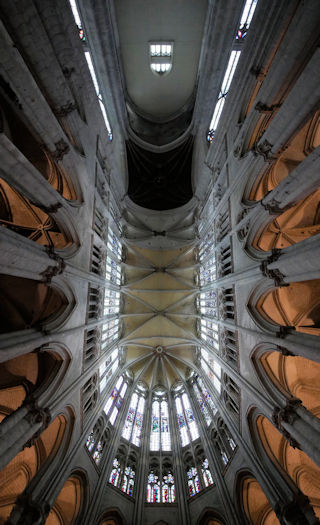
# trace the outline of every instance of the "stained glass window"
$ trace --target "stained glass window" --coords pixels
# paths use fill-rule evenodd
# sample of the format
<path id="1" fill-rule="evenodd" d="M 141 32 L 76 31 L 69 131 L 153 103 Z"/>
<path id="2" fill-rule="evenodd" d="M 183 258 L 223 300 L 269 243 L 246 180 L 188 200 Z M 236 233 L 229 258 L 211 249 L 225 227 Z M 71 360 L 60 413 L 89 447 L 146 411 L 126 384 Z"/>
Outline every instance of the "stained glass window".
<path id="1" fill-rule="evenodd" d="M 160 503 L 160 483 L 158 475 L 156 475 L 152 470 L 149 474 L 148 478 L 147 491 L 147 502 L 150 503 Z"/>
<path id="2" fill-rule="evenodd" d="M 203 461 L 201 469 L 205 487 L 207 487 L 213 484 L 213 480 L 209 467 L 208 460 L 207 458 Z"/>
<path id="3" fill-rule="evenodd" d="M 85 51 L 85 56 L 91 77 L 96 93 L 101 111 L 108 134 L 109 140 L 112 141 L 112 133 L 110 124 L 108 119 L 107 114 L 101 93 L 92 59 L 91 54 L 89 51 Z"/>
<path id="4" fill-rule="evenodd" d="M 175 401 L 178 425 L 182 447 L 186 446 L 190 441 L 195 441 L 199 436 L 199 432 L 190 403 L 187 395 L 185 392 L 180 396 L 176 397 Z"/>
<path id="5" fill-rule="evenodd" d="M 168 474 L 163 476 L 162 487 L 162 502 L 165 503 L 174 503 L 175 501 L 175 492 L 174 477 L 172 473 L 168 473 Z"/>
<path id="6" fill-rule="evenodd" d="M 110 475 L 109 482 L 115 486 L 117 487 L 120 476 L 121 469 L 120 468 L 120 464 L 117 458 L 115 458 L 113 462 L 113 468 Z"/>
<path id="7" fill-rule="evenodd" d="M 160 402 L 156 400 L 157 401 L 153 401 L 152 406 L 152 419 L 151 424 L 150 445 L 150 450 L 154 451 L 158 451 L 160 448 Z"/>
<path id="8" fill-rule="evenodd" d="M 203 397 L 199 389 L 198 385 L 194 382 L 193 387 L 194 391 L 202 413 L 204 416 L 207 426 L 209 426 L 212 420 L 212 418 L 208 409 L 207 406 L 206 402 Z"/>
<path id="9" fill-rule="evenodd" d="M 241 19 L 240 21 L 239 28 L 236 35 L 236 40 L 243 40 L 246 36 L 251 22 L 254 14 L 255 9 L 257 5 L 258 0 L 246 0 L 242 13 Z"/>
<path id="10" fill-rule="evenodd" d="M 188 471 L 187 472 L 188 488 L 190 497 L 194 496 L 195 495 L 200 492 L 201 489 L 197 470 L 195 467 L 190 467 Z"/>
<path id="11" fill-rule="evenodd" d="M 221 378 L 222 372 L 221 367 L 208 350 L 201 348 L 201 365 L 203 369 L 208 376 L 211 380 L 216 390 L 219 395 L 221 394 Z"/>
<path id="12" fill-rule="evenodd" d="M 117 370 L 119 363 L 118 356 L 119 352 L 119 348 L 115 348 L 103 364 L 99 367 L 100 381 L 100 393 L 102 393 L 109 380 Z"/>
<path id="13" fill-rule="evenodd" d="M 217 322 L 207 318 L 202 318 L 200 324 L 200 337 L 205 341 L 211 346 L 217 350 L 219 350 L 219 327 L 217 323 Z"/>
<path id="14" fill-rule="evenodd" d="M 116 419 L 123 402 L 123 400 L 127 390 L 127 384 L 124 380 L 122 375 L 118 379 L 116 384 L 107 402 L 104 407 L 104 411 L 106 415 L 110 414 L 109 419 L 111 424 L 113 425 Z"/>
<path id="15" fill-rule="evenodd" d="M 168 404 L 166 400 L 160 398 L 153 401 L 152 406 L 152 416 L 150 438 L 150 450 L 155 451 L 161 450 L 166 451 L 171 451 L 171 442 L 169 422 Z"/>
<path id="16" fill-rule="evenodd" d="M 123 468 L 119 460 L 115 457 L 113 464 L 113 468 L 110 475 L 109 480 L 110 483 L 117 487 L 123 492 L 130 496 L 134 495 L 133 494 L 135 478 L 135 471 L 132 467 L 128 465 Z"/>
<path id="17" fill-rule="evenodd" d="M 102 442 L 100 440 L 97 444 L 96 449 L 93 455 L 93 458 L 97 465 L 100 461 L 102 456 L 103 446 Z"/>
<path id="18" fill-rule="evenodd" d="M 126 419 L 122 432 L 122 437 L 132 442 L 135 446 L 140 446 L 142 428 L 143 424 L 143 418 L 145 403 L 145 398 L 139 393 L 135 392 L 132 396 Z"/>

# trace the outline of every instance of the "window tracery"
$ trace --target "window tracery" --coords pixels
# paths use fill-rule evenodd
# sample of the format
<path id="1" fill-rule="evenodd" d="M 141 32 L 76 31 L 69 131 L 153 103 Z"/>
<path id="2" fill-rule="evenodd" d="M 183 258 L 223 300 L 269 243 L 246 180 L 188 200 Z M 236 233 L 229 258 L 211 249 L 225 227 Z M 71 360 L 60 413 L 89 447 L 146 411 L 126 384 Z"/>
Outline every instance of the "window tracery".
<path id="1" fill-rule="evenodd" d="M 153 451 L 171 451 L 171 440 L 169 420 L 168 402 L 161 390 L 159 393 L 156 392 L 153 398 L 152 405 L 152 415 L 150 437 L 150 450 Z"/>
<path id="2" fill-rule="evenodd" d="M 182 447 L 184 447 L 193 441 L 197 440 L 199 437 L 199 433 L 197 424 L 195 420 L 194 414 L 188 396 L 181 385 L 181 388 L 178 387 L 175 394 L 175 404 L 176 414 L 181 442 Z"/>
<path id="3" fill-rule="evenodd" d="M 111 425 L 114 425 L 118 415 L 128 388 L 128 384 L 122 374 L 118 379 L 104 407 L 104 412 L 109 419 Z"/>
<path id="4" fill-rule="evenodd" d="M 152 458 L 150 462 L 147 483 L 147 503 L 175 503 L 175 482 L 173 472 L 171 459 L 166 457 L 162 458 L 161 456 L 158 458 Z"/>
<path id="5" fill-rule="evenodd" d="M 134 491 L 136 472 L 137 457 L 133 451 L 123 445 L 120 445 L 116 457 L 113 462 L 113 467 L 110 474 L 109 479 L 109 483 L 118 488 L 123 492 L 129 496 L 134 496 Z"/>
<path id="6" fill-rule="evenodd" d="M 122 437 L 128 441 L 132 442 L 135 446 L 139 447 L 140 445 L 143 422 L 145 405 L 146 388 L 143 384 L 138 385 L 132 396 L 126 419 L 122 431 Z"/>

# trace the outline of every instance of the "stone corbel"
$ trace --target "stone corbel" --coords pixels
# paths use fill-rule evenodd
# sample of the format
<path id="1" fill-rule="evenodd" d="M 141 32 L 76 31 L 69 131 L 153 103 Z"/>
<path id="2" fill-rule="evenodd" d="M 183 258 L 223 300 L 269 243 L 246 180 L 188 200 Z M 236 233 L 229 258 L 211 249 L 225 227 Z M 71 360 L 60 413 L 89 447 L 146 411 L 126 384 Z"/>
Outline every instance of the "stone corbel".
<path id="1" fill-rule="evenodd" d="M 32 499 L 32 495 L 23 493 L 17 497 L 15 506 L 9 518 L 6 523 L 9 525 L 43 525 L 46 521 L 47 518 L 50 511 L 50 505 L 45 501 L 36 501 Z"/>
<path id="2" fill-rule="evenodd" d="M 260 101 L 259 100 L 255 106 L 255 110 L 256 110 L 260 113 L 272 113 L 275 109 L 279 109 L 281 106 L 281 104 L 274 104 L 269 106 Z"/>
<path id="3" fill-rule="evenodd" d="M 52 151 L 51 154 L 55 160 L 60 161 L 64 156 L 66 154 L 70 151 L 70 148 L 68 144 L 62 139 L 55 143 L 56 149 L 53 153 Z"/>
<path id="4" fill-rule="evenodd" d="M 294 495 L 294 499 L 290 501 L 286 502 L 278 502 L 275 507 L 275 512 L 280 521 L 281 525 L 309 525 L 312 523 L 316 524 L 318 521 L 314 513 L 313 509 L 307 496 L 306 496 L 300 491 Z M 310 521 L 310 517 L 313 513 L 314 517 L 314 521 Z"/>
<path id="5" fill-rule="evenodd" d="M 261 142 L 255 142 L 253 146 L 253 152 L 257 155 L 261 155 L 263 156 L 265 160 L 270 160 L 270 155 L 273 145 L 267 140 L 265 140 Z"/>
<path id="6" fill-rule="evenodd" d="M 77 105 L 73 102 L 69 102 L 59 107 L 54 111 L 55 115 L 59 118 L 67 116 L 70 113 L 76 110 L 77 110 Z"/>
<path id="7" fill-rule="evenodd" d="M 261 263 L 260 267 L 262 274 L 266 277 L 274 280 L 274 283 L 276 287 L 286 287 L 290 285 L 284 281 L 285 275 L 278 269 L 268 269 L 268 265 L 271 263 L 267 260 L 266 260 Z"/>

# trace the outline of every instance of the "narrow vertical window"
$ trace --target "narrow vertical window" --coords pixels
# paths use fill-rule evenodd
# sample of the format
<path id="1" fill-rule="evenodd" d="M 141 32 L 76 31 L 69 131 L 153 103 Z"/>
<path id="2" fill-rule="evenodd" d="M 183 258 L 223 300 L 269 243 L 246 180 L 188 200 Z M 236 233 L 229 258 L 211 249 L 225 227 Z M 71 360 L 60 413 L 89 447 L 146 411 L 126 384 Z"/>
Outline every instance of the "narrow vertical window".
<path id="1" fill-rule="evenodd" d="M 191 498 L 193 496 L 200 492 L 201 489 L 197 470 L 195 467 L 190 467 L 187 472 L 188 486 L 189 494 Z"/>
<path id="2" fill-rule="evenodd" d="M 140 391 L 136 391 L 132 396 L 126 419 L 122 432 L 122 437 L 131 442 L 138 447 L 140 446 L 141 436 L 143 423 L 143 419 L 145 403 L 145 399 L 143 395 Z"/>

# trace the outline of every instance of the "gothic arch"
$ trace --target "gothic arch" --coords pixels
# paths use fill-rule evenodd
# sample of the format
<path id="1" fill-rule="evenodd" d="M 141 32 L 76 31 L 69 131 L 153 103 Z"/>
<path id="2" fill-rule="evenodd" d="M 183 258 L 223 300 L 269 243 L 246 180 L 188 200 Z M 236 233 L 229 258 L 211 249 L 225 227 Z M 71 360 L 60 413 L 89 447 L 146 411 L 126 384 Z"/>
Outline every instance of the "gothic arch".
<path id="1" fill-rule="evenodd" d="M 277 429 L 270 421 L 267 417 L 263 415 L 256 410 L 251 411 L 249 424 L 253 438 L 253 442 L 258 454 L 265 463 L 266 459 L 273 463 L 279 472 L 296 494 L 300 491 L 308 497 L 311 505 L 317 517 L 320 518 L 320 467 L 313 462 L 303 451 L 292 447 L 289 442 Z"/>
<path id="2" fill-rule="evenodd" d="M 70 363 L 71 358 L 69 352 L 62 344 L 56 343 L 50 343 L 31 352 L 19 356 L 0 364 L 1 377 L 0 382 L 0 412 L 3 416 L 8 415 L 21 406 L 22 403 L 28 403 L 29 399 L 35 400 L 43 406 L 51 399 L 53 395 L 61 385 Z"/>
<path id="3" fill-rule="evenodd" d="M 126 521 L 121 511 L 118 507 L 113 507 L 104 511 L 101 517 L 98 521 L 98 525 L 126 525 Z"/>
<path id="4" fill-rule="evenodd" d="M 300 242 L 320 232 L 320 209 L 319 205 L 320 197 L 320 188 L 306 197 L 302 198 L 290 208 L 280 214 L 275 218 L 270 217 L 260 225 L 259 221 L 255 221 L 248 236 L 248 241 L 252 246 L 254 250 L 265 252 L 270 252 L 274 249 L 283 249 Z M 249 238 L 253 241 L 251 243 Z"/>
<path id="5" fill-rule="evenodd" d="M 304 160 L 304 158 L 320 144 L 320 111 L 318 110 L 311 115 L 308 115 L 300 127 L 282 148 L 274 160 L 272 159 L 268 165 L 266 162 L 258 176 L 253 172 L 247 183 L 244 193 L 244 202 L 252 201 L 256 202 L 262 199 L 267 193 L 271 191 L 299 164 Z M 260 124 L 253 132 L 248 144 L 248 149 L 257 143 L 257 148 L 263 148 L 263 141 L 260 145 L 260 135 L 259 130 Z"/>
<path id="6" fill-rule="evenodd" d="M 281 405 L 286 399 L 295 398 L 301 399 L 304 406 L 315 416 L 320 417 L 319 395 L 320 389 L 318 385 L 319 381 L 320 368 L 320 364 L 300 356 L 291 355 L 276 345 L 264 343 L 253 350 L 251 357 L 254 368 L 258 376 L 260 381 L 271 397 L 276 403 Z"/>
<path id="7" fill-rule="evenodd" d="M 294 282 L 289 284 L 285 283 L 277 287 L 270 281 L 261 281 L 254 289 L 251 293 L 247 303 L 247 307 L 255 323 L 263 330 L 272 333 L 276 333 L 278 327 L 280 332 L 294 331 L 306 333 L 312 335 L 320 335 L 320 301 L 319 297 L 320 283 L 319 279 L 306 281 Z"/>
<path id="8" fill-rule="evenodd" d="M 206 507 L 201 513 L 196 524 L 197 525 L 226 525 L 226 523 L 219 512 L 215 509 L 210 507 Z"/>
<path id="9" fill-rule="evenodd" d="M 23 110 L 18 113 L 13 105 L 4 96 L 0 95 L 0 128 L 8 138 L 22 154 L 61 196 L 72 204 L 79 203 L 79 199 L 81 192 L 77 178 L 63 167 L 61 160 L 63 155 L 59 150 L 62 146 L 62 142 L 56 144 L 57 148 L 56 152 L 51 152 L 37 136 L 24 115 Z M 66 142 L 63 148 L 68 148 Z"/>
<path id="10" fill-rule="evenodd" d="M 4 334 L 20 330 L 25 330 L 30 328 L 44 330 L 52 330 L 56 329 L 66 322 L 75 307 L 75 297 L 69 285 L 61 279 L 55 279 L 54 283 L 46 284 L 42 282 L 27 278 L 1 274 L 0 277 L 0 295 L 3 306 L 3 313 L 0 319 L 0 333 Z M 4 317 L 4 311 L 6 311 L 6 317 Z"/>
<path id="11" fill-rule="evenodd" d="M 89 498 L 88 487 L 89 487 L 87 475 L 83 470 L 77 470 L 68 477 L 57 496 L 54 504 L 50 511 L 45 525 L 82 525 Z"/>
<path id="12" fill-rule="evenodd" d="M 250 471 L 240 471 L 236 477 L 235 488 L 235 501 L 239 516 L 242 516 L 243 522 L 247 525 L 281 525 L 269 501 L 262 488 L 256 479 Z"/>
<path id="13" fill-rule="evenodd" d="M 33 490 L 38 486 L 40 478 L 43 483 L 53 470 L 60 466 L 69 445 L 71 435 L 73 428 L 73 418 L 70 409 L 64 409 L 35 440 L 31 440 L 30 446 L 27 446 L 10 461 L 0 473 L 0 517 L 4 520 L 10 516 L 11 512 L 15 513 L 14 506 L 19 496 Z"/>

